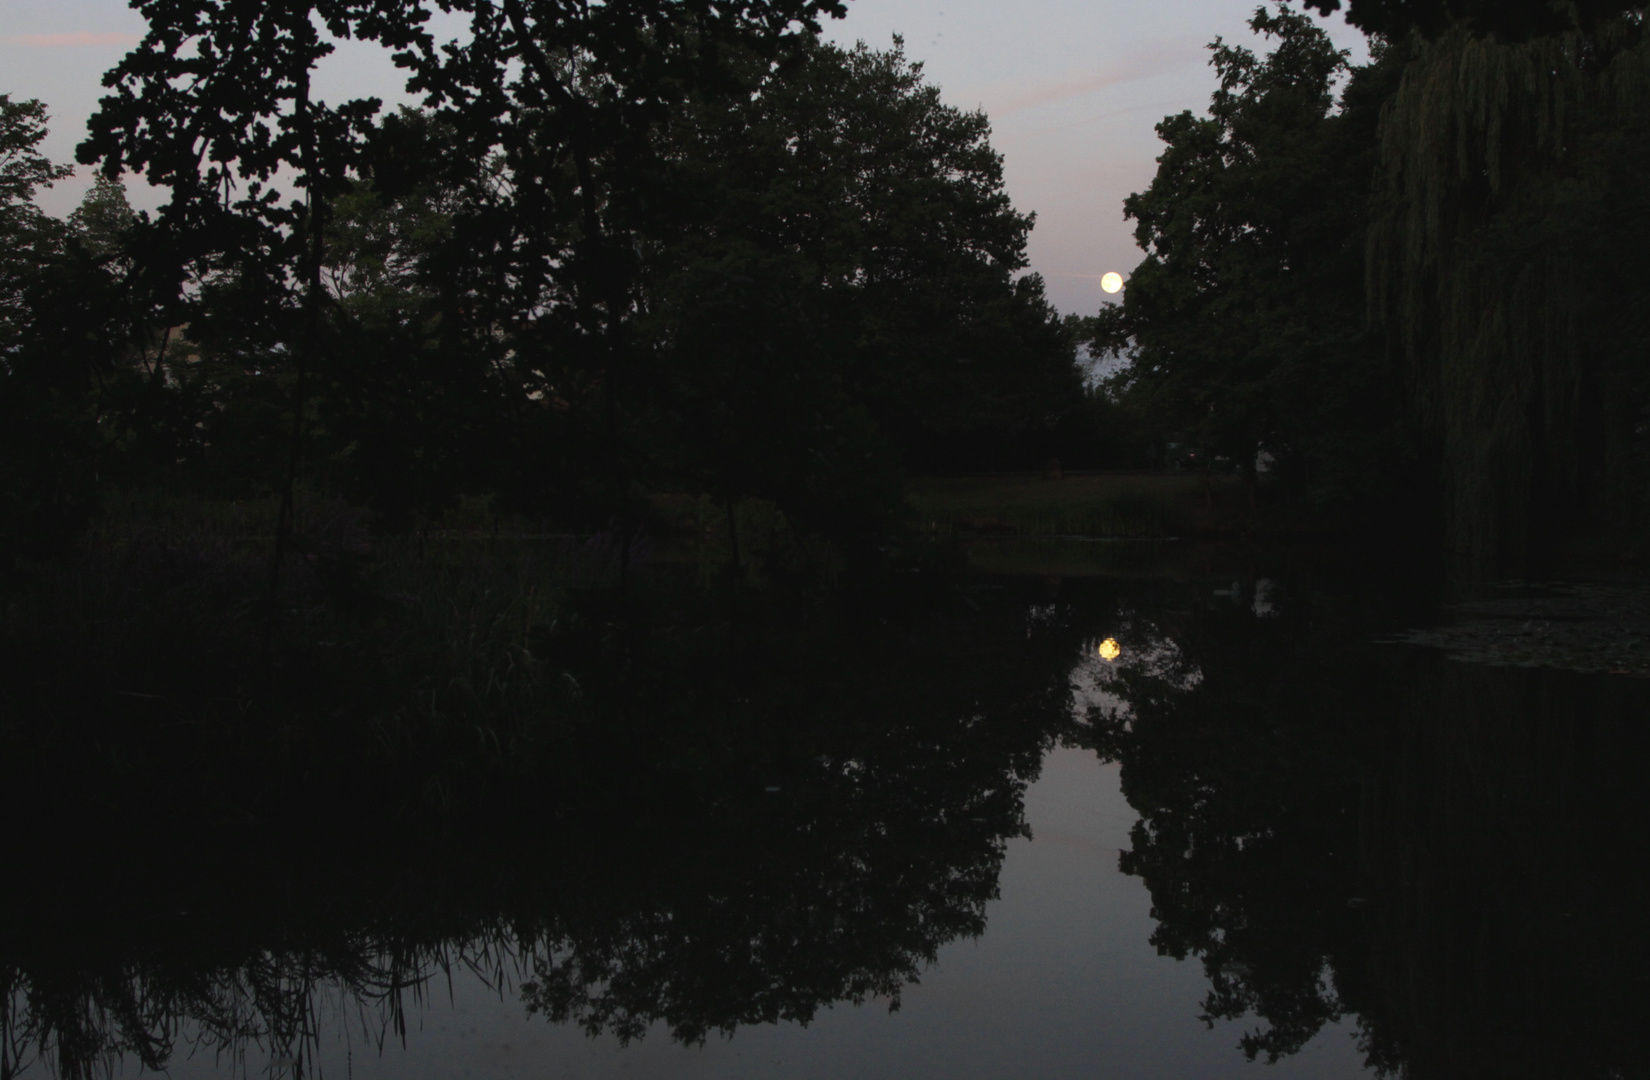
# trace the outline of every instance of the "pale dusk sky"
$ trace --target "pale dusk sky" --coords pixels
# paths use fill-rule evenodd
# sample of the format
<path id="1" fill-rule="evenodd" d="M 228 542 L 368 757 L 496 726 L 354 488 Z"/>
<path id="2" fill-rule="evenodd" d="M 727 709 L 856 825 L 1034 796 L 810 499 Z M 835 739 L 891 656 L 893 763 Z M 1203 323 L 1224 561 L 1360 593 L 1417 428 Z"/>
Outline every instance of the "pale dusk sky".
<path id="1" fill-rule="evenodd" d="M 1149 184 L 1159 149 L 1153 126 L 1165 115 L 1188 108 L 1202 112 L 1215 85 L 1206 47 L 1217 35 L 1261 49 L 1244 25 L 1256 5 L 1244 0 L 849 0 L 847 19 L 827 22 L 826 36 L 845 45 L 862 39 L 874 47 L 887 47 L 896 32 L 953 106 L 984 109 L 993 123 L 993 143 L 1004 156 L 1008 190 L 1018 208 L 1038 214 L 1030 245 L 1031 268 L 1045 277 L 1052 300 L 1062 312 L 1091 313 L 1103 302 L 1099 279 L 1107 270 L 1127 273 L 1141 258 L 1121 209 L 1124 196 Z M 54 129 L 46 150 L 58 161 L 68 161 L 101 92 L 100 77 L 144 31 L 143 20 L 120 0 L 4 0 L 0 31 L 0 92 L 46 102 Z M 319 81 L 327 99 L 373 94 L 391 102 L 401 99 L 401 77 L 375 47 L 354 45 L 330 57 Z M 76 204 L 87 181 L 79 175 L 39 197 L 49 212 L 64 214 Z M 1363 60 L 1362 37 L 1337 17 L 1324 22 L 1337 42 Z M 154 205 L 155 197 L 134 189 L 134 204 Z"/>

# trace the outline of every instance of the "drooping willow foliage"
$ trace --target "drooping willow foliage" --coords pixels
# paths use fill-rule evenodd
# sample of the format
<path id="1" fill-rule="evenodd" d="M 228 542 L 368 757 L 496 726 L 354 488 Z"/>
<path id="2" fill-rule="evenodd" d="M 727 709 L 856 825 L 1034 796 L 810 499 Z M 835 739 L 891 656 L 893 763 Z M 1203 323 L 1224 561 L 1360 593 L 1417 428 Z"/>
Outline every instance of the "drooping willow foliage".
<path id="1" fill-rule="evenodd" d="M 1509 44 L 1459 28 L 1426 43 L 1417 40 L 1400 88 L 1387 105 L 1381 128 L 1382 185 L 1367 249 L 1371 308 L 1404 359 L 1414 400 L 1441 454 L 1449 548 L 1513 571 L 1588 526 L 1638 532 L 1646 517 L 1646 309 L 1642 283 L 1650 269 L 1650 204 L 1635 181 L 1650 156 L 1650 56 L 1641 13 L 1632 13 L 1607 24 Z"/>

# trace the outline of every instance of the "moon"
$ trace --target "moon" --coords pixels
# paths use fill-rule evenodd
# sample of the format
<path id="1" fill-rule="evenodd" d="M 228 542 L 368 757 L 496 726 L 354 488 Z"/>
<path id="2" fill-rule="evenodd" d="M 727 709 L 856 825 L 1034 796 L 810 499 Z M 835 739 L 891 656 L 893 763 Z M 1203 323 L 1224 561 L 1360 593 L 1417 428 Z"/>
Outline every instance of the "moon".
<path id="1" fill-rule="evenodd" d="M 1108 272 L 1101 278 L 1101 287 L 1107 294 L 1114 294 L 1120 291 L 1123 287 L 1124 282 L 1122 276 L 1116 272 Z"/>

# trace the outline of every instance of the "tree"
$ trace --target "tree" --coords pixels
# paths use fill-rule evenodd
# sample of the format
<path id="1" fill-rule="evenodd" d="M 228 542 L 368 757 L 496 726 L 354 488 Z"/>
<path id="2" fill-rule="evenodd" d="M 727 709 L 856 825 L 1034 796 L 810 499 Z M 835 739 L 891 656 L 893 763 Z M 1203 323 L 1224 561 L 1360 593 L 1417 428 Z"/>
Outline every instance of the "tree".
<path id="1" fill-rule="evenodd" d="M 206 342 L 241 339 L 249 330 L 264 341 L 263 363 L 281 358 L 290 387 L 289 437 L 276 488 L 281 496 L 270 568 L 270 595 L 275 596 L 287 541 L 308 383 L 320 353 L 325 222 L 330 201 L 349 188 L 363 136 L 379 106 L 377 99 L 356 99 L 333 108 L 312 96 L 311 75 L 320 60 L 335 50 L 331 39 L 368 38 L 402 49 L 417 42 L 426 11 L 412 0 L 298 0 L 269 4 L 235 0 L 140 0 L 134 5 L 150 23 L 144 39 L 103 80 L 114 93 L 103 99 L 77 155 L 111 177 L 123 170 L 146 173 L 151 184 L 170 188 L 171 198 L 159 216 L 159 290 L 176 321 L 189 321 Z M 251 320 L 226 326 L 208 315 L 226 307 Z M 212 305 L 202 302 L 227 289 L 237 303 Z M 287 196 L 280 188 L 288 172 L 300 197 Z"/>
<path id="2" fill-rule="evenodd" d="M 151 27 L 143 42 L 105 80 L 111 89 L 79 154 L 106 171 L 137 170 L 173 192 L 154 225 L 151 256 L 173 267 L 174 322 L 185 321 L 202 352 L 255 378 L 262 398 L 284 395 L 285 454 L 258 450 L 268 480 L 283 493 L 275 569 L 306 429 L 323 424 L 374 473 L 364 488 L 393 489 L 407 452 L 371 453 L 397 425 L 369 420 L 360 405 L 384 388 L 384 366 L 367 356 L 355 367 L 351 353 L 373 340 L 362 323 L 385 315 L 330 293 L 327 244 L 348 234 L 328 229 L 334 208 L 370 176 L 380 209 L 358 201 L 348 212 L 382 213 L 420 190 L 451 195 L 443 236 L 423 245 L 418 324 L 440 326 L 437 364 L 404 333 L 373 346 L 377 357 L 412 359 L 426 378 L 416 391 L 421 403 L 472 397 L 476 371 L 490 371 L 525 397 L 605 414 L 605 442 L 583 464 L 608 460 L 619 513 L 631 503 L 618 384 L 628 377 L 626 326 L 635 301 L 623 207 L 647 172 L 649 138 L 668 108 L 692 87 L 724 79 L 719 56 L 729 42 L 770 54 L 789 36 L 814 30 L 817 13 L 842 11 L 829 0 L 756 0 L 732 5 L 645 0 L 578 8 L 532 0 L 471 0 L 447 6 L 472 17 L 468 39 L 440 48 L 422 28 L 430 7 L 415 0 L 324 0 L 269 5 L 227 0 L 140 3 Z M 314 67 L 344 37 L 374 40 L 393 50 L 433 112 L 430 124 L 374 120 L 379 103 L 367 98 L 329 106 L 310 92 Z M 392 520 L 405 521 L 409 497 L 405 492 L 382 499 Z M 559 471 L 520 461 L 515 486 L 533 487 L 534 473 Z"/>
<path id="3" fill-rule="evenodd" d="M 1001 157 L 991 146 L 986 116 L 945 106 L 897 41 L 889 52 L 812 44 L 794 66 L 774 72 L 750 96 L 697 101 L 674 130 L 672 149 L 678 187 L 648 279 L 669 314 L 659 331 L 674 364 L 709 364 L 719 345 L 756 333 L 770 354 L 738 377 L 747 388 L 766 378 L 777 396 L 796 391 L 798 405 L 837 396 L 874 425 L 879 439 L 907 469 L 1002 467 L 1047 460 L 1058 420 L 1082 402 L 1073 343 L 1047 303 L 1036 276 L 1019 277 L 1032 218 L 1014 210 L 1003 188 Z M 683 294 L 711 284 L 723 298 L 719 308 Z M 763 436 L 748 439 L 736 454 L 756 459 Z M 683 348 L 685 331 L 705 350 L 696 360 Z M 748 399 L 752 416 L 772 410 L 757 396 Z M 689 329 L 714 310 L 720 326 Z M 790 297 L 782 306 L 772 302 L 774 288 Z M 826 419 L 840 431 L 854 425 Z"/>
<path id="4" fill-rule="evenodd" d="M 137 221 L 128 199 L 124 185 L 120 180 L 101 173 L 96 175 L 81 204 L 69 215 L 68 222 L 71 231 L 91 258 L 111 260 L 121 254 L 124 237 Z"/>
<path id="5" fill-rule="evenodd" d="M 632 499 L 637 482 L 687 487 L 729 504 L 756 496 L 783 504 L 795 527 L 861 546 L 888 528 L 896 461 L 930 466 L 971 442 L 988 461 L 1018 453 L 1042 463 L 1053 422 L 1082 399 L 1072 342 L 1031 278 L 1016 281 L 1030 220 L 1009 206 L 984 117 L 947 108 L 901 53 L 848 52 L 798 39 L 777 60 L 770 42 L 736 38 L 722 43 L 717 78 L 703 78 L 650 110 L 607 102 L 610 88 L 575 64 L 565 74 L 581 108 L 611 127 L 588 167 L 594 207 L 585 203 L 572 118 L 542 111 L 479 120 L 504 126 L 483 141 L 458 106 L 387 119 L 370 168 L 375 199 L 392 201 L 440 189 L 443 226 L 407 265 L 469 357 L 486 356 L 501 393 L 497 437 L 511 446 L 492 476 L 513 502 L 553 499 L 564 513 L 583 504 L 597 521 Z M 685 34 L 668 62 L 684 65 L 713 44 Z"/>
<path id="6" fill-rule="evenodd" d="M 1631 0 L 1466 0 L 1349 0 L 1346 18 L 1352 24 L 1370 33 L 1397 39 L 1415 30 L 1432 37 L 1454 26 L 1463 26 L 1478 34 L 1492 34 L 1503 40 L 1519 40 L 1565 31 L 1576 25 L 1592 25 L 1618 16 L 1639 6 Z M 1303 6 L 1326 15 L 1341 9 L 1341 0 L 1303 0 Z"/>
<path id="7" fill-rule="evenodd" d="M 104 279 L 78 255 L 64 224 L 44 215 L 32 201 L 35 190 L 67 176 L 72 170 L 52 164 L 38 149 L 47 133 L 45 107 L 38 101 L 15 102 L 0 94 L 0 573 L 11 573 L 18 559 L 38 560 L 60 555 L 91 512 L 98 434 L 94 395 L 96 377 L 107 369 L 115 349 Z"/>
<path id="8" fill-rule="evenodd" d="M 645 376 L 632 334 L 638 307 L 638 211 L 654 197 L 659 132 L 688 93 L 746 89 L 730 60 L 773 62 L 797 41 L 816 31 L 819 14 L 843 12 L 833 0 L 743 0 L 733 3 L 638 1 L 575 7 L 535 0 L 475 0 L 456 6 L 473 16 L 469 41 L 403 55 L 437 122 L 455 135 L 450 158 L 474 173 L 491 160 L 505 182 L 480 191 L 454 215 L 452 241 L 440 263 L 444 294 L 453 299 L 452 322 L 475 343 L 487 342 L 498 368 L 538 406 L 510 428 L 523 441 L 505 491 L 519 504 L 583 501 L 590 476 L 602 478 L 606 511 L 623 540 L 623 568 L 639 507 L 635 483 L 647 462 L 636 428 Z M 415 170 L 404 169 L 398 182 L 420 180 Z"/>
<path id="9" fill-rule="evenodd" d="M 35 190 L 71 175 L 72 169 L 55 165 L 37 149 L 47 133 L 45 106 L 37 100 L 13 101 L 9 95 L 0 94 L 0 363 L 8 372 L 28 319 L 24 296 L 25 286 L 42 261 L 50 256 L 58 237 L 53 225 L 33 202 Z"/>
<path id="10" fill-rule="evenodd" d="M 350 0 L 276 6 L 154 0 L 146 42 L 120 65 L 81 156 L 106 170 L 142 170 L 173 191 L 169 205 L 130 232 L 128 248 L 142 251 L 171 326 L 187 322 L 194 365 L 156 364 L 211 464 L 284 493 L 300 471 L 330 480 L 397 529 L 469 492 L 499 494 L 501 507 L 551 512 L 570 524 L 634 533 L 647 485 L 689 486 L 730 503 L 751 495 L 784 503 L 797 527 L 867 547 L 889 527 L 898 467 L 1045 461 L 1061 424 L 1084 405 L 1072 338 L 1023 269 L 1029 219 L 1009 206 L 985 117 L 947 108 L 904 55 L 818 46 L 816 18 L 841 11 L 827 0 L 750 0 L 732 5 L 641 0 L 576 9 L 530 0 L 465 0 L 471 35 L 441 48 L 423 30 L 423 6 Z M 372 100 L 330 105 L 309 94 L 311 72 L 336 39 L 353 35 L 392 45 L 424 107 L 379 118 Z"/>
<path id="11" fill-rule="evenodd" d="M 1046 302 L 1036 277 L 1018 278 L 1031 218 L 1014 210 L 1003 190 L 1000 155 L 991 147 L 986 117 L 945 106 L 897 41 L 889 52 L 807 43 L 787 65 L 767 70 L 753 57 L 750 93 L 693 95 L 666 129 L 660 195 L 641 227 L 639 352 L 652 368 L 646 407 L 663 422 L 661 474 L 730 506 L 752 495 L 781 505 L 791 525 L 853 549 L 887 534 L 897 503 L 899 470 L 1040 465 L 1050 456 L 1059 421 L 1084 403 L 1072 340 Z"/>
<path id="12" fill-rule="evenodd" d="M 1133 273 L 1123 304 L 1103 312 L 1092 328 L 1097 348 L 1121 350 L 1131 361 L 1113 385 L 1125 403 L 1154 421 L 1163 439 L 1186 444 L 1206 470 L 1212 457 L 1229 458 L 1253 483 L 1258 453 L 1267 453 L 1284 488 L 1324 508 L 1365 514 L 1403 481 L 1416 454 L 1403 425 L 1403 399 L 1375 338 L 1363 331 L 1363 234 L 1375 157 L 1376 118 L 1396 56 L 1385 53 L 1370 67 L 1349 73 L 1345 54 L 1305 15 L 1261 8 L 1249 25 L 1278 43 L 1265 59 L 1218 40 L 1211 48 L 1220 83 L 1206 118 L 1186 112 L 1165 119 L 1158 129 L 1166 145 L 1153 185 L 1124 203 L 1147 257 Z M 1336 81 L 1350 79 L 1337 102 Z"/>
<path id="13" fill-rule="evenodd" d="M 1595 542 L 1612 531 L 1631 546 L 1650 523 L 1650 450 L 1643 437 L 1650 408 L 1650 368 L 1645 357 L 1650 315 L 1638 284 L 1649 270 L 1650 218 L 1638 177 L 1650 155 L 1650 45 L 1641 18 L 1630 18 L 1509 44 L 1459 27 L 1416 46 L 1382 120 L 1379 200 L 1369 236 L 1370 300 L 1441 458 L 1448 546 L 1499 573 L 1522 573 L 1570 545 Z"/>

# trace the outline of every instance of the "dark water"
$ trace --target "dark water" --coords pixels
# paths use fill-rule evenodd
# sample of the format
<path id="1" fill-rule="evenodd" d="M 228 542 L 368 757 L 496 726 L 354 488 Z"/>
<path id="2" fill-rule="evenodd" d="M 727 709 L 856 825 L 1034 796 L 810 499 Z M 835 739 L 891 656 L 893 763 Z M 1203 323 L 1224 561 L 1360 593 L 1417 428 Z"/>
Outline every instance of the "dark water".
<path id="1" fill-rule="evenodd" d="M 1650 696 L 1642 679 L 1466 665 L 1372 639 L 1431 618 L 1444 585 L 1427 570 L 1304 553 L 1014 544 L 974 553 L 984 572 L 839 619 L 747 609 L 718 632 L 676 616 L 623 647 L 624 663 L 561 655 L 590 707 L 565 744 L 557 782 L 506 818 L 398 828 L 339 813 L 336 827 L 294 832 L 229 820 L 147 836 L 148 825 L 13 821 L 0 938 L 6 1075 L 553 1076 L 819 1077 L 1190 1076 L 1632 1077 L 1650 1074 L 1649 999 Z"/>

